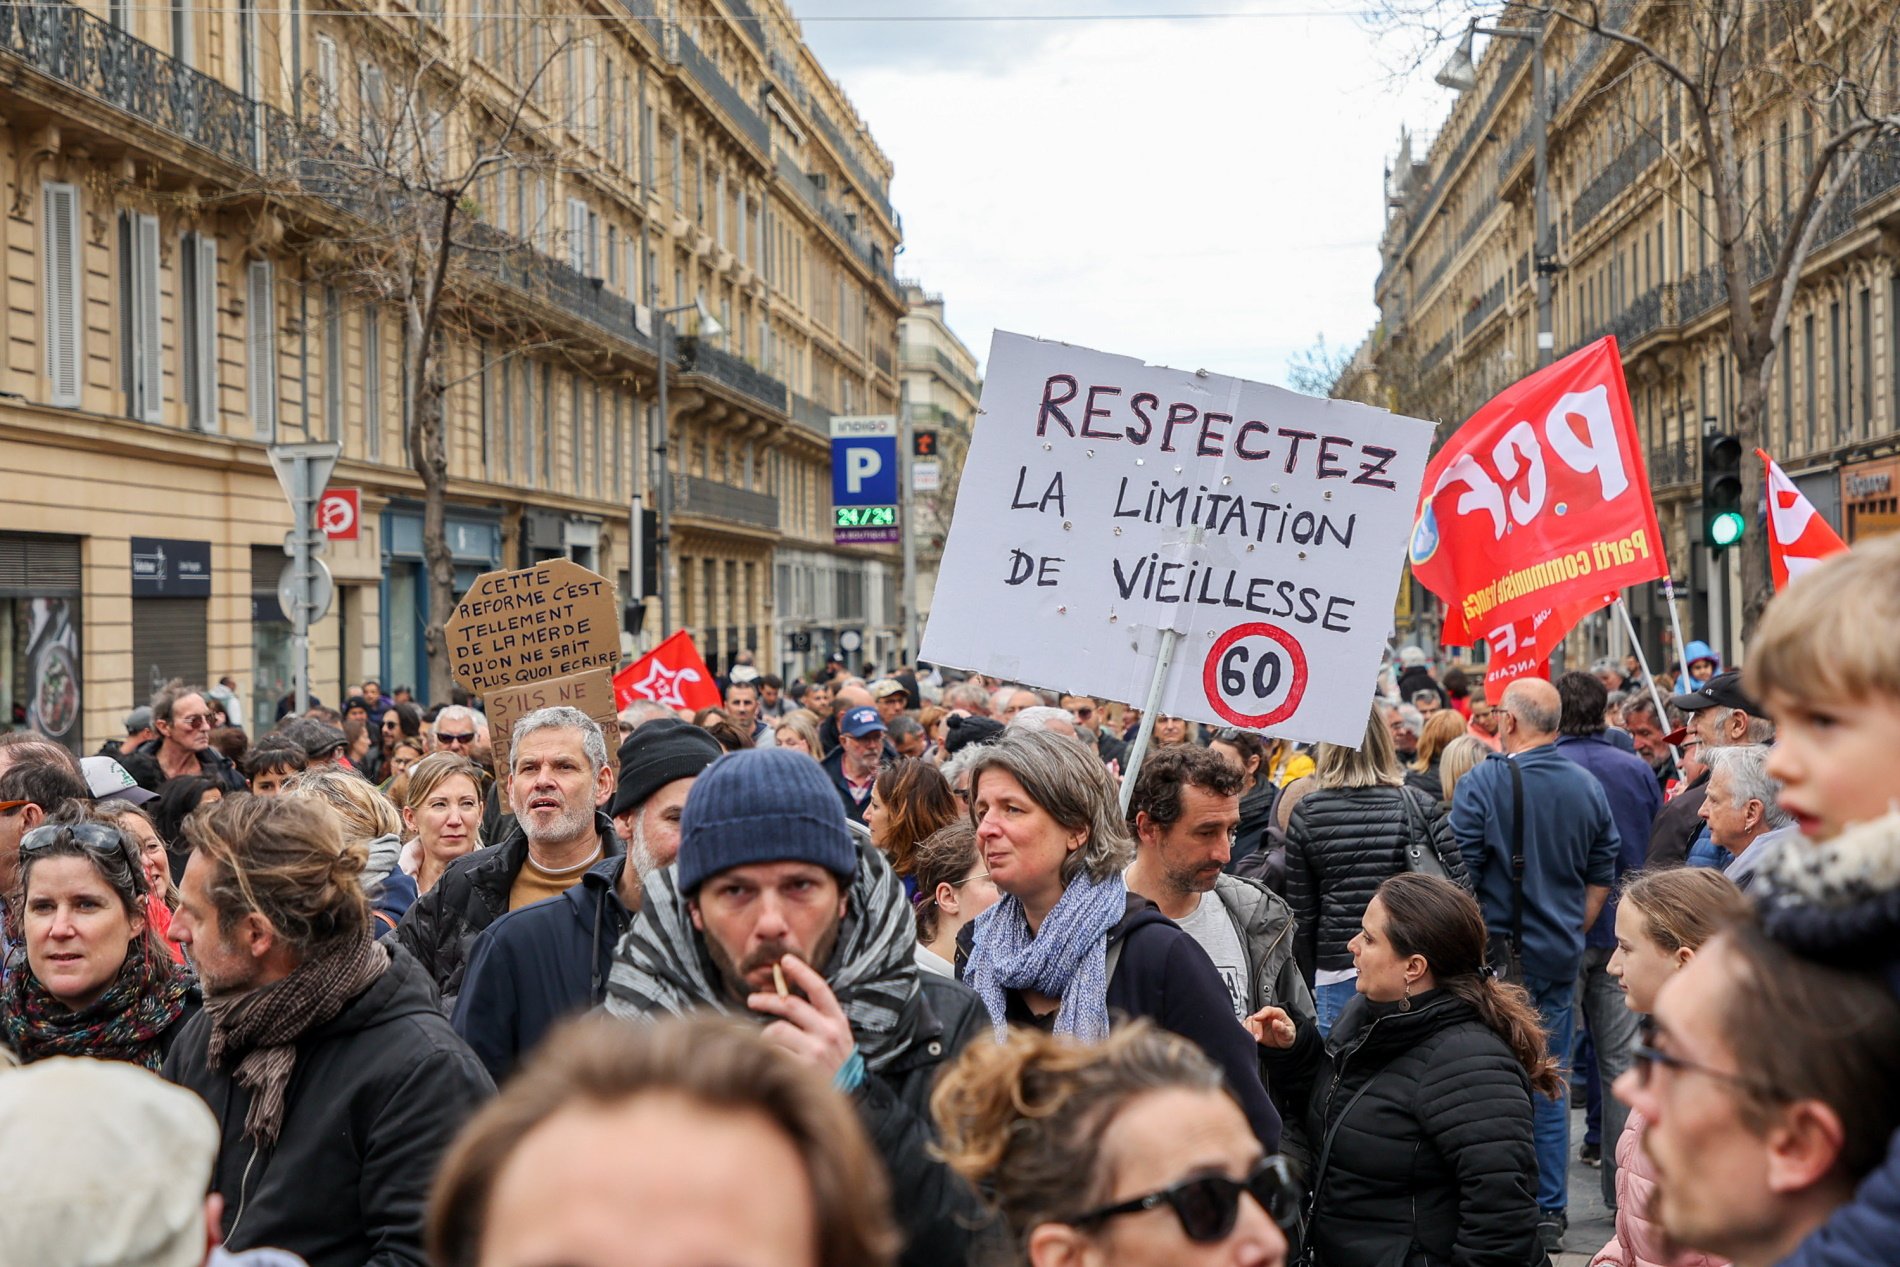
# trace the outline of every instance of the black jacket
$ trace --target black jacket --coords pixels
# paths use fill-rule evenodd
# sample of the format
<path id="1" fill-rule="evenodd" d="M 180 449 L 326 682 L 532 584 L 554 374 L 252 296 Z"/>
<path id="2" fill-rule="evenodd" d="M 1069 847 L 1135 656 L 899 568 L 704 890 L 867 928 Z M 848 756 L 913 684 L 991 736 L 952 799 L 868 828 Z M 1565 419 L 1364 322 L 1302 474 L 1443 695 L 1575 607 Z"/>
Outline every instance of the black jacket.
<path id="1" fill-rule="evenodd" d="M 1481 1021 L 1473 1007 L 1441 989 L 1412 997 L 1407 1011 L 1354 996 L 1322 1047 L 1316 1027 L 1302 1026 L 1292 1050 L 1266 1053 L 1280 1093 L 1304 1105 L 1313 1147 L 1326 1153 L 1323 1173 L 1316 1170 L 1309 1231 L 1320 1267 L 1405 1267 L 1456 1263 L 1460 1267 L 1521 1267 L 1538 1260 L 1531 1092 L 1527 1075 L 1503 1039 Z"/>
<path id="2" fill-rule="evenodd" d="M 1651 831 L 1645 865 L 1650 868 L 1679 866 L 1685 864 L 1689 849 L 1705 826 L 1699 815 L 1706 794 L 1709 772 L 1705 769 L 1699 776 L 1666 802 L 1655 818 Z"/>
<path id="3" fill-rule="evenodd" d="M 1405 785 L 1424 793 L 1435 807 L 1443 807 L 1444 799 L 1440 761 L 1436 757 L 1424 771 L 1408 768 L 1404 774 Z"/>
<path id="4" fill-rule="evenodd" d="M 1124 917 L 1108 933 L 1108 948 L 1113 964 L 1105 998 L 1112 1025 L 1141 1016 L 1192 1042 L 1225 1071 L 1228 1085 L 1267 1152 L 1279 1151 L 1282 1121 L 1262 1082 L 1257 1045 L 1236 1019 L 1230 994 L 1205 951 L 1146 898 L 1130 892 Z M 1006 992 L 1010 1023 L 1046 1027 L 1053 1024 L 1054 1014 L 1035 1018 L 1014 990 Z M 974 920 L 958 932 L 957 968 L 961 976 L 974 943 Z"/>
<path id="5" fill-rule="evenodd" d="M 445 1009 L 451 1008 L 460 991 L 470 949 L 476 935 L 508 911 L 509 893 L 529 853 L 525 835 L 518 825 L 498 843 L 475 851 L 451 862 L 431 890 L 420 897 L 406 912 L 396 930 L 395 939 L 416 958 L 442 993 Z M 594 822 L 605 854 L 611 857 L 625 852 L 615 834 L 611 818 L 597 811 Z"/>
<path id="6" fill-rule="evenodd" d="M 616 890 L 627 860 L 624 854 L 603 859 L 566 893 L 505 914 L 473 939 L 463 980 L 452 1010 L 452 1024 L 499 1085 L 558 1022 L 601 1003 L 613 952 L 632 917 Z"/>
<path id="7" fill-rule="evenodd" d="M 129 752 L 121 752 L 117 758 L 137 783 L 149 791 L 158 792 L 167 780 L 157 756 L 163 738 L 156 738 L 145 742 Z M 217 781 L 225 792 L 246 791 L 248 784 L 236 766 L 214 747 L 207 746 L 198 756 L 202 774 Z"/>
<path id="8" fill-rule="evenodd" d="M 1405 790 L 1388 786 L 1320 790 L 1308 794 L 1294 808 L 1287 827 L 1286 896 L 1296 923 L 1295 955 L 1309 986 L 1317 969 L 1338 970 L 1353 966 L 1347 944 L 1358 931 L 1366 905 L 1384 880 L 1407 869 L 1403 853 L 1410 831 L 1403 801 Z M 1419 819 L 1429 824 L 1433 844 L 1451 876 L 1469 887 L 1462 858 L 1453 840 L 1446 817 L 1413 791 Z"/>
<path id="9" fill-rule="evenodd" d="M 462 1123 L 493 1091 L 493 1084 L 473 1054 L 451 1031 L 427 976 L 413 959 L 397 948 L 388 970 L 332 1019 L 302 1036 L 287 1093 L 282 1133 L 275 1149 L 260 1151 L 242 1134 L 251 1096 L 228 1075 L 207 1065 L 210 1014 L 195 1016 L 165 1063 L 164 1077 L 201 1095 L 220 1122 L 222 1141 L 210 1188 L 224 1197 L 223 1228 L 228 1250 L 276 1246 L 301 1256 L 312 1267 L 423 1267 L 424 1210 L 436 1167 Z"/>
<path id="10" fill-rule="evenodd" d="M 1280 789 L 1263 771 L 1255 784 L 1242 796 L 1239 803 L 1240 820 L 1235 832 L 1229 860 L 1224 869 L 1229 874 L 1242 874 L 1239 865 L 1265 845 L 1265 838 L 1271 824 Z"/>

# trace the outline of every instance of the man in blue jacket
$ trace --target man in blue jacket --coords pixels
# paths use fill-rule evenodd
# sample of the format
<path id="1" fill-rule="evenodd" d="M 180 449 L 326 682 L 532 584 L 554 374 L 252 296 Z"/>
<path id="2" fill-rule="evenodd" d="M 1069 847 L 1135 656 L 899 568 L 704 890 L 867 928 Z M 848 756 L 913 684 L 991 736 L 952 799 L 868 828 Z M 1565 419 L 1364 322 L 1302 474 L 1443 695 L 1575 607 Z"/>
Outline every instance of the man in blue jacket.
<path id="1" fill-rule="evenodd" d="M 1604 790 L 1620 840 L 1615 880 L 1642 867 L 1653 821 L 1662 804 L 1660 785 L 1647 762 L 1613 742 L 1604 720 L 1609 695 L 1600 678 L 1575 670 L 1557 680 L 1563 710 L 1556 750 L 1592 774 Z M 1590 1091 L 1606 1203 L 1615 1206 L 1615 1147 L 1627 1118 L 1627 1108 L 1607 1091 L 1628 1067 L 1637 1036 L 1636 1016 L 1625 1004 L 1621 983 L 1606 970 L 1615 948 L 1615 899 L 1612 895 L 1586 934 L 1583 965 L 1578 984 L 1578 1000 L 1596 1058 L 1585 1072 L 1591 1078 Z"/>
<path id="2" fill-rule="evenodd" d="M 628 737 L 619 750 L 620 776 L 610 811 L 626 852 L 603 858 L 568 892 L 503 915 L 476 938 L 451 1022 L 499 1084 L 532 1050 L 557 1022 L 602 1003 L 613 951 L 641 903 L 648 876 L 673 863 L 679 849 L 681 812 L 697 776 L 723 752 L 716 739 L 704 729 L 671 717 L 648 722 Z"/>
<path id="3" fill-rule="evenodd" d="M 1601 912 L 1614 881 L 1621 841 L 1604 790 L 1595 777 L 1555 748 L 1563 710 L 1557 688 L 1540 678 L 1513 681 L 1496 708 L 1502 752 L 1488 758 L 1457 784 L 1450 825 L 1472 880 L 1494 948 L 1512 945 L 1522 966 L 1523 984 L 1532 996 L 1566 1080 L 1574 1030 L 1577 979 L 1584 962 L 1585 934 Z M 1548 1250 L 1558 1249 L 1567 1228 L 1568 1104 L 1539 1097 L 1534 1104 L 1541 1239 Z"/>

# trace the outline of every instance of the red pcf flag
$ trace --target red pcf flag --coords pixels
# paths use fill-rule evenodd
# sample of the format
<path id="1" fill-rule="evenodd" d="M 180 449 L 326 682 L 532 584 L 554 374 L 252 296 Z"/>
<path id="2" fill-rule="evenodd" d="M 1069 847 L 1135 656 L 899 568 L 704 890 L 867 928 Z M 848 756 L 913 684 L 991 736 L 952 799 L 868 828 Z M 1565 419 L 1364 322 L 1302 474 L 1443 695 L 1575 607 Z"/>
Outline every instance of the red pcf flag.
<path id="1" fill-rule="evenodd" d="M 1771 571 L 1775 590 L 1779 593 L 1788 583 L 1829 555 L 1847 550 L 1848 546 L 1820 515 L 1816 509 L 1765 451 L 1757 448 L 1756 453 L 1765 464 L 1766 474 Z"/>
<path id="2" fill-rule="evenodd" d="M 696 710 L 720 705 L 721 697 L 713 677 L 686 631 L 681 630 L 665 640 L 650 653 L 618 672 L 613 679 L 616 709 L 624 709 L 636 698 L 648 699 L 670 708 Z"/>
<path id="3" fill-rule="evenodd" d="M 1511 646 L 1522 656 L 1527 634 L 1537 634 L 1541 658 L 1576 618 L 1610 601 L 1622 588 L 1668 575 L 1635 423 L 1614 339 L 1607 337 L 1518 382 L 1487 403 L 1446 442 L 1428 466 L 1408 559 L 1417 578 L 1448 604 L 1442 641 L 1465 646 L 1484 636 L 1496 651 Z M 1553 617 L 1562 628 L 1551 634 Z"/>

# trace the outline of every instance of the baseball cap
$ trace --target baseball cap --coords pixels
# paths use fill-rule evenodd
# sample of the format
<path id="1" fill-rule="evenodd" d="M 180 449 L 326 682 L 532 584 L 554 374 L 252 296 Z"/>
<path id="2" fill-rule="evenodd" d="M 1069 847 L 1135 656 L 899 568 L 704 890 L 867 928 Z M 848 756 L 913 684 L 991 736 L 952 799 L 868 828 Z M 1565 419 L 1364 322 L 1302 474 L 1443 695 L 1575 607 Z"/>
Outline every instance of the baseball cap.
<path id="1" fill-rule="evenodd" d="M 895 694 L 902 694 L 909 698 L 910 693 L 903 683 L 891 678 L 884 678 L 877 681 L 870 686 L 870 691 L 874 698 L 883 699 Z"/>
<path id="2" fill-rule="evenodd" d="M 887 728 L 881 716 L 874 707 L 861 706 L 848 710 L 842 717 L 838 726 L 841 734 L 855 738 L 862 738 L 875 733 L 883 733 Z"/>
<path id="3" fill-rule="evenodd" d="M 127 734 L 131 734 L 144 730 L 152 728 L 154 717 L 152 708 L 148 706 L 141 706 L 131 710 L 124 718 L 124 724 Z"/>
<path id="4" fill-rule="evenodd" d="M 1693 712 L 1717 706 L 1741 710 L 1753 716 L 1766 716 L 1761 707 L 1743 692 L 1741 686 L 1741 670 L 1730 670 L 1713 676 L 1696 691 L 1671 696 L 1670 703 L 1682 711 Z"/>
<path id="5" fill-rule="evenodd" d="M 110 756 L 96 755 L 83 758 L 80 763 L 94 801 L 113 799 L 123 800 L 136 805 L 156 799 L 156 794 L 140 786 L 132 777 L 122 764 Z"/>
<path id="6" fill-rule="evenodd" d="M 144 1267 L 197 1267 L 205 1253 L 205 1194 L 220 1140 L 217 1122 L 201 1098 L 131 1063 L 56 1056 L 0 1075 L 0 1168 L 8 1177 L 7 1199 L 0 1203 L 0 1240 L 11 1263 L 137 1263 Z"/>

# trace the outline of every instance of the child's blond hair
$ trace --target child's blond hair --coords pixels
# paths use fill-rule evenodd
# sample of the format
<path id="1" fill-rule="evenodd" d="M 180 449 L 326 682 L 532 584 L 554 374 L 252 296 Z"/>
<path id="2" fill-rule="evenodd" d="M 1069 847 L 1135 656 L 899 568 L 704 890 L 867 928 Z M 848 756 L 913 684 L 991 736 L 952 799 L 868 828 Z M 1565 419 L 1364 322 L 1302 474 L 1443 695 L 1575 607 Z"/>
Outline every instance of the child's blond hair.
<path id="1" fill-rule="evenodd" d="M 1893 632 L 1900 627 L 1900 534 L 1870 540 L 1829 558 L 1794 582 L 1768 605 L 1749 648 L 1745 670 L 1746 692 L 1760 701 L 1771 690 L 1807 699 L 1857 699 L 1876 694 L 1900 699 L 1900 640 Z"/>

